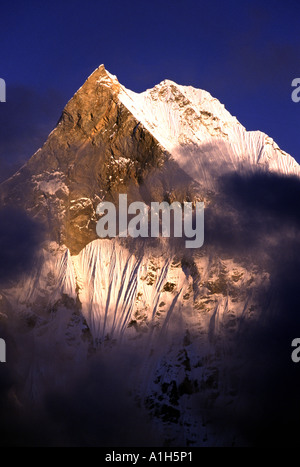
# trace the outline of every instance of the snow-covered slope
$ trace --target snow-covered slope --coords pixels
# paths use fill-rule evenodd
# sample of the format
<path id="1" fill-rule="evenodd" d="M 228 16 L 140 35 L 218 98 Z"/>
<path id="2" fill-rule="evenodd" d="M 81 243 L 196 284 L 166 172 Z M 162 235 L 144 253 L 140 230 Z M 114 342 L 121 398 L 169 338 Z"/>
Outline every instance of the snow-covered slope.
<path id="1" fill-rule="evenodd" d="M 290 173 L 300 174 L 299 165 L 290 155 L 280 149 L 272 139 L 260 131 L 248 131 L 225 108 L 220 102 L 206 91 L 187 86 L 181 86 L 170 80 L 165 80 L 151 89 L 139 94 L 133 92 L 122 87 L 119 97 L 121 101 L 172 155 L 179 164 L 194 178 L 204 173 L 199 173 L 199 168 L 218 163 L 225 169 L 239 169 L 243 163 L 248 166 L 257 164 L 270 170 L 282 173 Z"/>
<path id="2" fill-rule="evenodd" d="M 135 374 L 124 383 L 151 416 L 156 431 L 163 440 L 172 435 L 172 445 L 225 445 L 231 442 L 231 432 L 216 436 L 206 411 L 195 412 L 194 408 L 204 396 L 210 405 L 217 396 L 218 404 L 235 404 L 233 394 L 236 390 L 235 375 L 223 375 L 220 370 L 230 354 L 231 341 L 244 321 L 254 321 L 257 316 L 254 311 L 260 308 L 260 296 L 269 284 L 268 274 L 257 270 L 254 266 L 243 266 L 234 260 L 202 255 L 190 260 L 180 258 L 179 252 L 161 247 L 142 249 L 133 252 L 117 240 L 95 240 L 87 245 L 77 256 L 71 256 L 69 251 L 52 244 L 42 251 L 31 274 L 26 276 L 15 288 L 4 288 L 1 292 L 13 309 L 6 309 L 0 300 L 2 314 L 8 319 L 15 336 L 16 344 L 28 349 L 18 357 L 19 372 L 25 385 L 21 392 L 22 399 L 29 398 L 35 405 L 40 403 L 47 388 L 57 391 L 66 384 L 75 370 L 80 373 L 87 366 L 92 355 L 104 358 L 110 372 L 119 371 L 114 366 L 116 355 L 121 365 Z"/>

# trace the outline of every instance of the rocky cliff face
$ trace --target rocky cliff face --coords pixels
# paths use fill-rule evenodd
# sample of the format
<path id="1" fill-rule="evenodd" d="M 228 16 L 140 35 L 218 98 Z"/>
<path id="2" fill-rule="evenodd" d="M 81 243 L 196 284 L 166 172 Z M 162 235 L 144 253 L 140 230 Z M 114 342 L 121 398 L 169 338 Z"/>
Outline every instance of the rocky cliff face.
<path id="1" fill-rule="evenodd" d="M 16 280 L 3 284 L 1 291 L 0 319 L 15 348 L 15 366 L 21 382 L 14 390 L 16 399 L 40 405 L 50 386 L 52 391 L 67 387 L 73 376 L 75 365 L 80 375 L 86 366 L 103 358 L 114 371 L 117 355 L 128 355 L 121 363 L 128 371 L 128 388 L 134 401 L 150 416 L 152 429 L 160 434 L 161 443 L 173 445 L 227 445 L 246 441 L 233 428 L 223 432 L 209 419 L 215 407 L 235 406 L 238 399 L 238 356 L 230 372 L 226 373 L 238 335 L 245 324 L 255 322 L 266 310 L 270 289 L 272 247 L 280 241 L 282 232 L 262 229 L 264 213 L 257 214 L 256 205 L 246 204 L 243 191 L 256 176 L 264 187 L 264 177 L 299 176 L 300 168 L 293 158 L 279 149 L 269 137 L 259 132 L 249 132 L 207 92 L 165 81 L 141 94 L 135 94 L 125 88 L 101 65 L 88 79 L 66 106 L 57 125 L 42 148 L 11 178 L 0 186 L 2 205 L 18 207 L 44 226 L 45 241 L 35 253 L 34 266 Z M 101 199 L 116 202 L 119 193 L 128 193 L 128 201 L 205 201 L 206 231 L 204 247 L 195 251 L 186 250 L 181 243 L 161 239 L 154 242 L 129 239 L 99 240 L 96 235 L 96 207 Z M 265 190 L 255 201 L 264 205 Z M 241 196 L 234 190 L 241 186 Z"/>
<path id="2" fill-rule="evenodd" d="M 115 194 L 127 190 L 129 184 L 135 195 L 139 186 L 151 169 L 162 166 L 167 156 L 165 150 L 161 148 L 153 136 L 144 128 L 118 99 L 120 86 L 101 65 L 92 75 L 66 106 L 58 124 L 44 145 L 14 177 L 2 185 L 2 204 L 13 203 L 22 206 L 35 217 L 46 223 L 50 239 L 66 245 L 73 252 L 78 252 L 90 241 L 96 238 L 95 229 L 95 207 L 103 197 L 114 201 Z"/>

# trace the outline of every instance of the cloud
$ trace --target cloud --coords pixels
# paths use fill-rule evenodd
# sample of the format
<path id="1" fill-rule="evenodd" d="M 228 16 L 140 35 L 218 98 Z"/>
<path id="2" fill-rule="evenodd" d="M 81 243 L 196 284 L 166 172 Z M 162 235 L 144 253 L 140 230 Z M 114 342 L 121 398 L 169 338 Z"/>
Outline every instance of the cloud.
<path id="1" fill-rule="evenodd" d="M 50 89 L 43 92 L 39 92 L 32 88 L 20 85 L 18 86 L 10 86 L 8 82 L 7 87 L 7 102 L 2 104 L 0 108 L 0 182 L 10 176 L 33 155 L 45 141 L 48 135 L 57 123 L 64 104 L 63 100 L 59 93 Z"/>
<path id="2" fill-rule="evenodd" d="M 58 389 L 53 382 L 49 380 L 43 397 L 37 402 L 27 400 L 25 406 L 16 398 L 15 387 L 20 388 L 25 382 L 18 376 L 19 372 L 7 365 L 4 372 L 0 367 L 0 446 L 32 446 L 97 447 L 150 446 L 159 446 L 161 442 L 149 422 L 145 410 L 138 406 L 128 389 L 129 384 L 134 387 L 136 378 L 133 368 L 136 363 L 137 356 L 123 348 L 119 355 L 113 356 L 111 352 L 106 352 L 105 359 L 100 353 L 93 358 L 84 362 L 85 366 L 76 367 L 76 373 L 69 368 L 64 373 L 65 384 Z M 66 361 L 66 356 L 61 352 L 54 357 Z"/>
<path id="3" fill-rule="evenodd" d="M 224 174 L 219 180 L 219 186 L 220 194 L 216 195 L 212 204 L 208 206 L 205 212 L 205 244 L 227 254 L 235 255 L 242 254 L 252 254 L 254 261 L 260 261 L 260 256 L 257 251 L 258 247 L 262 253 L 271 253 L 271 244 L 275 241 L 279 249 L 286 238 L 291 238 L 292 243 L 300 223 L 300 182 L 298 178 L 293 176 L 287 176 L 258 170 L 249 174 L 230 173 Z"/>
<path id="4" fill-rule="evenodd" d="M 233 410 L 223 405 L 215 406 L 212 415 L 215 424 L 221 431 L 225 426 L 233 428 L 243 439 L 246 444 L 257 446 L 297 446 L 299 437 L 298 415 L 300 411 L 299 391 L 300 381 L 299 367 L 291 360 L 291 342 L 300 333 L 300 315 L 299 311 L 300 295 L 299 279 L 300 263 L 300 239 L 299 235 L 300 217 L 300 180 L 295 177 L 257 171 L 253 175 L 229 174 L 220 180 L 222 196 L 222 209 L 212 210 L 206 217 L 208 230 L 206 239 L 210 248 L 216 248 L 221 255 L 233 255 L 256 264 L 271 275 L 268 289 L 260 298 L 263 312 L 257 321 L 246 320 L 240 323 L 239 331 L 236 335 L 231 350 L 232 359 L 222 361 L 228 377 L 239 381 L 238 402 Z"/>
<path id="5" fill-rule="evenodd" d="M 33 265 L 35 253 L 38 249 L 44 237 L 44 231 L 42 226 L 37 222 L 29 218 L 27 214 L 22 209 L 10 208 L 7 207 L 0 210 L 0 281 L 4 282 L 12 279 L 16 280 L 21 274 L 30 270 Z"/>
<path id="6" fill-rule="evenodd" d="M 237 380 L 239 390 L 236 405 L 227 406 L 221 403 L 215 403 L 209 417 L 214 428 L 221 433 L 225 429 L 237 433 L 247 444 L 256 446 L 297 445 L 299 433 L 297 416 L 299 412 L 298 390 L 300 383 L 300 374 L 297 365 L 291 361 L 291 340 L 297 336 L 300 325 L 299 305 L 300 301 L 299 272 L 300 268 L 299 209 L 300 181 L 294 177 L 258 171 L 254 173 L 228 173 L 219 178 L 220 194 L 216 196 L 205 214 L 205 245 L 214 255 L 249 258 L 270 273 L 270 285 L 265 294 L 260 297 L 263 308 L 262 318 L 256 322 L 243 321 L 231 346 L 231 357 L 225 356 L 221 364 L 227 379 Z M 22 445 L 31 446 L 125 446 L 160 445 L 147 422 L 146 413 L 137 405 L 128 391 L 129 387 L 137 387 L 138 380 L 134 371 L 143 367 L 143 357 L 123 348 L 117 352 L 102 352 L 76 369 L 76 377 L 71 370 L 64 372 L 66 384 L 58 389 L 49 377 L 44 386 L 45 391 L 38 405 L 33 405 L 27 400 L 25 406 L 20 405 L 15 395 L 16 388 L 21 388 L 24 384 L 15 367 L 0 373 L 0 432 L 2 445 L 13 446 Z M 30 266 L 40 234 L 34 223 L 27 218 L 26 214 L 15 211 L 2 210 L 0 214 L 0 249 L 2 269 L 0 275 L 5 276 L 5 270 L 13 277 L 16 272 Z M 174 169 L 170 180 L 177 184 L 186 179 L 184 174 Z M 62 350 L 54 356 L 63 365 L 69 362 Z M 203 401 L 199 394 L 199 407 L 207 407 L 207 400 Z M 34 350 L 35 355 L 41 355 L 43 349 L 37 345 Z M 151 196 L 145 188 L 144 197 Z"/>

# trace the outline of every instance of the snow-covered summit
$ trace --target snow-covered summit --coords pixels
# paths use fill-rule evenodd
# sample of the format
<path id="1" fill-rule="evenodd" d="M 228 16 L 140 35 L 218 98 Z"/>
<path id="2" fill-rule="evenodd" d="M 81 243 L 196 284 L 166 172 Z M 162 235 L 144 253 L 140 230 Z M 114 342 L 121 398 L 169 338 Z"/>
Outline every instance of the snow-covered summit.
<path id="1" fill-rule="evenodd" d="M 141 120 L 148 130 L 153 132 L 155 136 L 170 152 L 180 144 L 198 144 L 208 139 L 212 136 L 224 137 L 228 138 L 230 129 L 235 125 L 239 125 L 235 117 L 232 117 L 222 104 L 216 99 L 211 96 L 208 92 L 196 89 L 190 86 L 184 86 L 178 85 L 172 81 L 165 80 L 151 89 L 139 94 L 133 92 L 128 90 L 123 87 L 119 95 L 121 101 L 135 116 Z"/>
<path id="2" fill-rule="evenodd" d="M 224 105 L 207 91 L 188 86 L 179 85 L 170 80 L 165 80 L 152 88 L 140 93 L 136 93 L 121 86 L 118 97 L 127 108 L 153 135 L 165 149 L 170 152 L 180 165 L 187 169 L 187 165 L 192 165 L 191 175 L 208 176 L 203 173 L 204 166 L 211 165 L 214 161 L 230 169 L 237 169 L 242 164 L 259 165 L 269 170 L 287 174 L 300 174 L 299 164 L 288 154 L 279 148 L 272 138 L 259 131 L 249 131 L 233 116 L 227 111 Z"/>

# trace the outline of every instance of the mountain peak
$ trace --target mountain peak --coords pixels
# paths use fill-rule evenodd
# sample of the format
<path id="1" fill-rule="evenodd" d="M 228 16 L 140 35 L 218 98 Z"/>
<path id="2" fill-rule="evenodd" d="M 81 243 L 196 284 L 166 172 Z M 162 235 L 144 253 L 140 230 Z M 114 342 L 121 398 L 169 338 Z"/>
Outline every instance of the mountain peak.
<path id="1" fill-rule="evenodd" d="M 99 83 L 107 86 L 112 85 L 119 85 L 119 82 L 116 76 L 111 74 L 107 69 L 106 71 L 104 64 L 101 64 L 94 72 L 91 76 L 96 76 L 97 78 L 97 82 Z"/>
<path id="2" fill-rule="evenodd" d="M 103 64 L 102 64 L 93 71 L 83 84 L 78 90 L 73 97 L 70 102 L 77 96 L 81 94 L 87 95 L 96 94 L 99 87 L 109 88 L 113 91 L 117 93 L 120 91 L 121 86 L 116 76 L 108 72 Z"/>
<path id="3" fill-rule="evenodd" d="M 162 80 L 158 85 L 155 86 L 158 87 L 166 87 L 173 86 L 178 87 L 179 85 L 177 83 L 172 80 L 166 79 Z"/>

